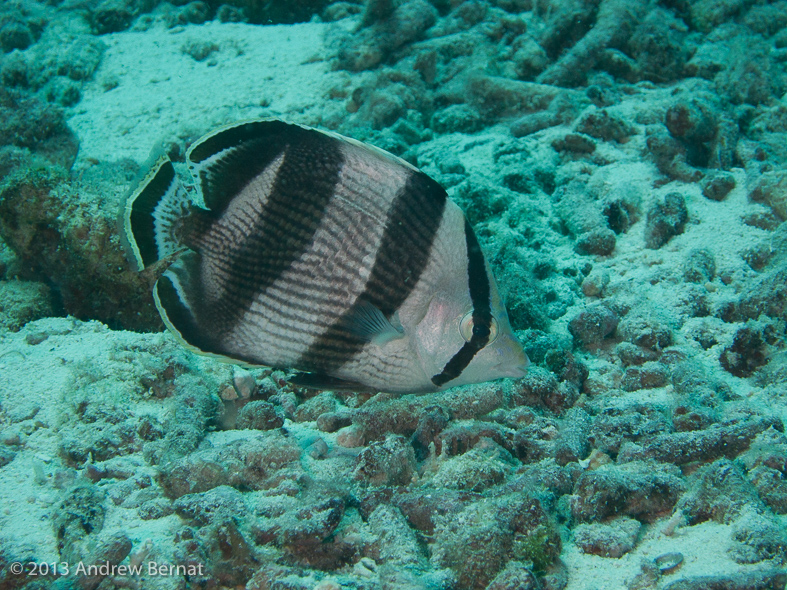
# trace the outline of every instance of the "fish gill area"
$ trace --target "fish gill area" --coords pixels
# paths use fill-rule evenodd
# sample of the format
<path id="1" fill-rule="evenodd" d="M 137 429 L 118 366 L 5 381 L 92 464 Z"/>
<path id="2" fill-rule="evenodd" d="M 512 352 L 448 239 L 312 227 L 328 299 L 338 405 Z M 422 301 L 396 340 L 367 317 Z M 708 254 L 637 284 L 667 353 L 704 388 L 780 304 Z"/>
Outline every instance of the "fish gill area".
<path id="1" fill-rule="evenodd" d="M 14 0 L 0 6 L 0 516 L 0 590 L 68 589 L 427 590 L 675 590 L 784 588 L 787 580 L 787 349 L 787 2 L 756 0 L 448 0 L 286 1 Z M 119 206 L 153 143 L 169 136 L 165 149 L 175 161 L 212 124 L 269 115 L 337 132 L 379 146 L 418 166 L 445 187 L 473 224 L 500 284 L 514 329 L 532 362 L 527 376 L 420 396 L 314 391 L 290 386 L 281 371 L 233 367 L 182 349 L 164 329 L 150 295 L 151 276 L 130 270 L 115 222 Z M 157 73 L 151 88 L 195 76 L 177 100 L 142 111 L 129 81 L 145 67 L 121 52 L 125 43 L 161 48 L 175 66 L 171 81 Z M 254 43 L 303 38 L 305 58 L 295 66 L 260 66 Z M 239 72 L 232 95 L 211 74 Z M 96 104 L 117 116 L 91 130 Z M 267 79 L 266 94 L 242 95 L 258 79 Z M 201 93 L 201 101 L 180 112 L 175 105 Z M 151 121 L 165 129 L 138 134 Z M 296 86 L 296 99 L 280 79 Z"/>

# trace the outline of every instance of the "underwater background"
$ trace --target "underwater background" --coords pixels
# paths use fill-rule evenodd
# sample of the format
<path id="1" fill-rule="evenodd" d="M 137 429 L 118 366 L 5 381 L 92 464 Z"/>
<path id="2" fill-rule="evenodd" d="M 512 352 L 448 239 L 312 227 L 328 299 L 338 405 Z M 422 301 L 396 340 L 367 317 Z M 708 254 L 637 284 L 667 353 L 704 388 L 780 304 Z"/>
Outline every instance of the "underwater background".
<path id="1" fill-rule="evenodd" d="M 783 589 L 787 580 L 787 349 L 787 1 L 748 0 L 424 0 L 312 1 L 2 0 L 0 12 L 0 589 L 61 589 L 444 590 L 748 590 Z M 471 221 L 499 282 L 516 333 L 532 362 L 527 376 L 420 396 L 303 390 L 288 384 L 282 371 L 244 369 L 190 353 L 165 332 L 150 293 L 153 277 L 130 270 L 116 221 L 124 197 L 156 145 L 181 162 L 190 143 L 222 124 L 269 116 L 333 131 L 379 146 L 415 164 L 442 184 Z"/>

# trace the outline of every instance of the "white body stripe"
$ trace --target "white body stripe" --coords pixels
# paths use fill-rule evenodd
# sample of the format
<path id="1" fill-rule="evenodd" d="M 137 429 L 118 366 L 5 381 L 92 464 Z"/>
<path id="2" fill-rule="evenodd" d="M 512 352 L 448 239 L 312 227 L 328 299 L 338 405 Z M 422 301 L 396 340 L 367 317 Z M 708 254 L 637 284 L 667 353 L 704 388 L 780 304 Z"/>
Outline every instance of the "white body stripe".
<path id="1" fill-rule="evenodd" d="M 264 292 L 259 294 L 233 330 L 224 335 L 221 345 L 229 351 L 245 357 L 267 358 L 274 365 L 286 366 L 295 363 L 309 348 L 355 301 L 358 295 L 363 292 L 371 265 L 380 244 L 389 210 L 397 194 L 402 190 L 411 172 L 389 158 L 370 158 L 369 150 L 351 143 L 341 143 L 345 160 L 335 194 L 328 206 L 310 248 Z M 308 305 L 308 311 L 298 309 Z"/>

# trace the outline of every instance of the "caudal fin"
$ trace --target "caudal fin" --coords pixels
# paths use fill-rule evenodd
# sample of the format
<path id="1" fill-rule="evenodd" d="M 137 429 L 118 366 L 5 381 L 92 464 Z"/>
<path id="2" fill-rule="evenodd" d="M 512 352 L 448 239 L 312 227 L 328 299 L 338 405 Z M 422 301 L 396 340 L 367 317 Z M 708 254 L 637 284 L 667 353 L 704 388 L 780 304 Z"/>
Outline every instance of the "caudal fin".
<path id="1" fill-rule="evenodd" d="M 176 231 L 192 205 L 190 198 L 180 182 L 171 161 L 164 153 L 155 158 L 148 170 L 127 198 L 122 215 L 123 232 L 129 251 L 137 270 L 141 270 L 183 248 L 176 235 Z"/>

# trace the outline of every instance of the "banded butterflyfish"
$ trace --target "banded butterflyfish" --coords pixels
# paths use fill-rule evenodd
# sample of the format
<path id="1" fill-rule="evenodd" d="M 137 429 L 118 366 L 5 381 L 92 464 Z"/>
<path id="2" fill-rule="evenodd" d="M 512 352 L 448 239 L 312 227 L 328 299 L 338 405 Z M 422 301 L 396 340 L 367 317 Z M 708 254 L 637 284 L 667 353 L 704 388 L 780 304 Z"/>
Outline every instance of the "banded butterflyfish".
<path id="1" fill-rule="evenodd" d="M 529 361 L 512 330 L 494 279 L 471 225 L 439 184 L 408 163 L 384 151 L 338 135 L 275 120 L 257 120 L 224 127 L 198 140 L 188 151 L 181 175 L 166 154 L 154 158 L 145 176 L 128 197 L 122 215 L 125 236 L 137 270 L 170 261 L 154 286 L 154 300 L 167 327 L 189 349 L 243 364 L 294 370 L 293 383 L 324 389 L 358 389 L 394 392 L 425 392 L 524 374 Z M 180 180 L 190 172 L 193 182 Z"/>

